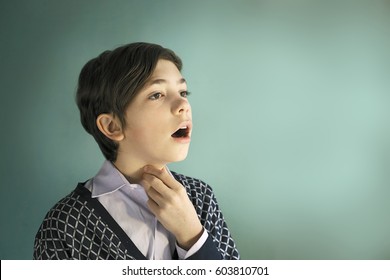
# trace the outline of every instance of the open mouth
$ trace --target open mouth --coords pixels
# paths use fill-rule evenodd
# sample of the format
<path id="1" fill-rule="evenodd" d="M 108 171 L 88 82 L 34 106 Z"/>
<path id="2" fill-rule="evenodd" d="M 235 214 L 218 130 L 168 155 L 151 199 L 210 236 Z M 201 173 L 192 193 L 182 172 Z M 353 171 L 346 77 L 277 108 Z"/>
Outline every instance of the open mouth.
<path id="1" fill-rule="evenodd" d="M 170 136 L 174 137 L 172 138 L 184 138 L 189 137 L 190 132 L 190 128 L 188 126 L 184 126 L 180 128 Z"/>

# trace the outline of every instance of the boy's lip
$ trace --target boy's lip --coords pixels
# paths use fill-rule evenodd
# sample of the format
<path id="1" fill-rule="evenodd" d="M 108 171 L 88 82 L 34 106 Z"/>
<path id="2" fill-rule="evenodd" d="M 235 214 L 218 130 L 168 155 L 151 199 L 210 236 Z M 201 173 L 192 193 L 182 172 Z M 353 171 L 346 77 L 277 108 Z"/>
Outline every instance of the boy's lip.
<path id="1" fill-rule="evenodd" d="M 191 137 L 192 125 L 192 121 L 190 120 L 186 120 L 179 124 L 176 129 L 175 129 L 171 135 L 174 140 L 181 143 L 186 143 L 190 142 Z M 182 128 L 186 128 L 187 132 L 187 135 L 184 137 L 173 137 L 172 135 L 180 129 L 184 129 Z"/>

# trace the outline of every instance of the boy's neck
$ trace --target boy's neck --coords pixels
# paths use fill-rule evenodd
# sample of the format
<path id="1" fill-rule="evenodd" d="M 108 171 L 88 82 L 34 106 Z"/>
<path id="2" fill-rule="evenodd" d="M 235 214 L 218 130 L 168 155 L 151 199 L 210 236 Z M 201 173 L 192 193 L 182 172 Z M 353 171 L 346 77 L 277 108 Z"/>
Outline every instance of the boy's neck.
<path id="1" fill-rule="evenodd" d="M 159 169 L 161 169 L 166 165 L 162 164 L 150 164 L 138 162 L 134 161 L 132 162 L 121 160 L 118 158 L 115 162 L 113 162 L 114 166 L 123 174 L 130 183 L 135 184 L 139 184 L 141 181 L 144 173 L 143 168 L 147 165 L 152 165 Z"/>

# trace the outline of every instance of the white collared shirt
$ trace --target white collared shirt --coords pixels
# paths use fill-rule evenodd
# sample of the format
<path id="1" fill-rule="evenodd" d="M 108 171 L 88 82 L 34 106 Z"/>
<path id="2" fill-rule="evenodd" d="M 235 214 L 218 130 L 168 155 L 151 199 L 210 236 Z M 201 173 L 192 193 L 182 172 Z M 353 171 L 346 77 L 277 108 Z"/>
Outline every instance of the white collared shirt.
<path id="1" fill-rule="evenodd" d="M 105 161 L 96 176 L 87 182 L 85 186 L 92 192 L 92 198 L 97 198 L 110 214 L 126 233 L 142 254 L 148 259 L 158 260 L 161 259 L 171 259 L 176 247 L 179 259 L 185 259 L 196 253 L 206 240 L 209 235 L 205 229 L 199 240 L 187 251 L 178 246 L 172 233 L 167 230 L 163 226 L 149 209 L 147 205 L 148 198 L 144 189 L 140 184 L 131 184 L 116 168 L 110 161 Z"/>

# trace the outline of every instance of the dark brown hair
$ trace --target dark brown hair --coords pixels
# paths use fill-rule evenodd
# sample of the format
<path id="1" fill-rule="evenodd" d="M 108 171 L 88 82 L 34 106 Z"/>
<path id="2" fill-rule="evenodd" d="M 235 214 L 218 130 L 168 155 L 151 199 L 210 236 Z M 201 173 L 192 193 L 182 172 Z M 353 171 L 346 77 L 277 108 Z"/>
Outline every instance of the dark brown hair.
<path id="1" fill-rule="evenodd" d="M 154 70 L 159 59 L 165 59 L 173 62 L 181 72 L 182 66 L 181 59 L 171 50 L 155 44 L 145 43 L 140 42 L 124 45 L 113 50 L 104 52 L 97 57 L 92 59 L 83 67 L 79 76 L 78 87 L 76 94 L 76 102 L 79 109 L 81 122 L 86 131 L 94 137 L 106 159 L 111 161 L 115 161 L 117 157 L 118 143 L 106 137 L 97 127 L 96 120 L 99 115 L 105 113 L 111 113 L 118 117 L 122 125 L 126 125 L 125 120 L 125 110 L 132 100 L 145 84 L 148 79 Z"/>

